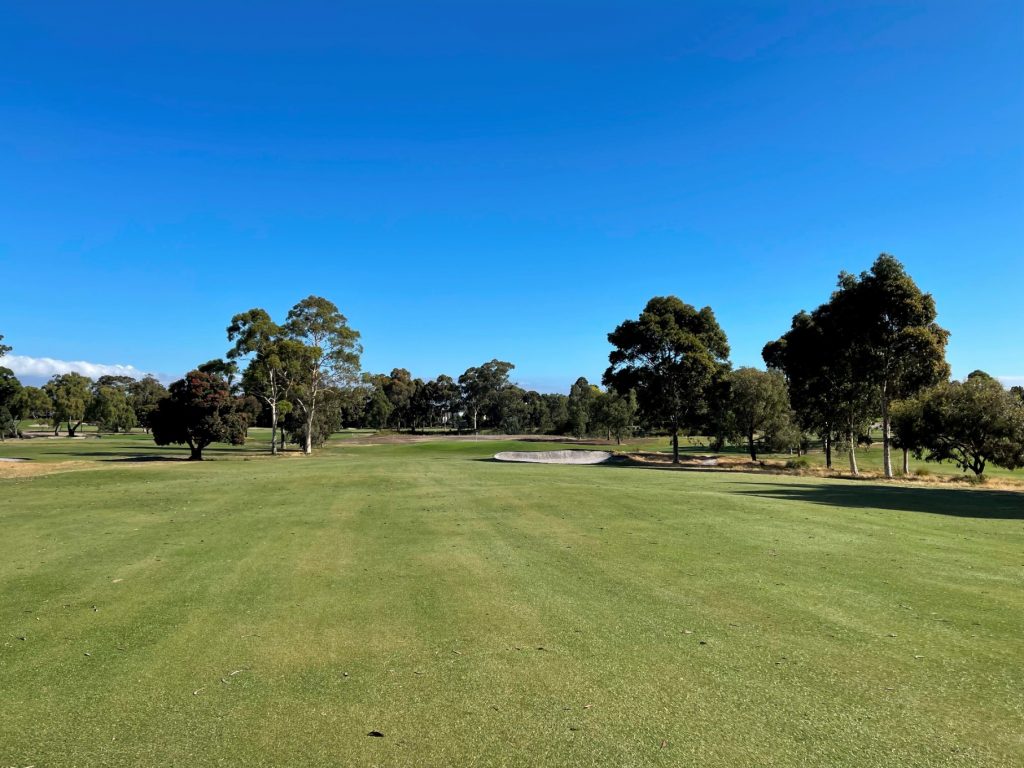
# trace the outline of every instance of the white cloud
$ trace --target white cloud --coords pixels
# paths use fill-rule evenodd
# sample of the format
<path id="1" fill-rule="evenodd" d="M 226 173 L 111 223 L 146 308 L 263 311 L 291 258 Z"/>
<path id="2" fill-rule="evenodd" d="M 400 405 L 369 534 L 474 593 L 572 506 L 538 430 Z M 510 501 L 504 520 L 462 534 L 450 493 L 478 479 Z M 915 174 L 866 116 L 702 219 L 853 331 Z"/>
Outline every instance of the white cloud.
<path id="1" fill-rule="evenodd" d="M 1010 375 L 1006 376 L 998 376 L 996 377 L 1004 386 L 1009 387 L 1013 386 L 1024 385 L 1024 375 Z"/>
<path id="2" fill-rule="evenodd" d="M 56 374 L 75 372 L 94 379 L 104 375 L 121 375 L 142 378 L 146 373 L 131 365 L 94 363 L 86 361 L 67 361 L 43 357 L 34 357 L 19 355 L 6 355 L 0 361 L 0 365 L 10 368 L 16 375 L 41 379 L 47 379 Z"/>

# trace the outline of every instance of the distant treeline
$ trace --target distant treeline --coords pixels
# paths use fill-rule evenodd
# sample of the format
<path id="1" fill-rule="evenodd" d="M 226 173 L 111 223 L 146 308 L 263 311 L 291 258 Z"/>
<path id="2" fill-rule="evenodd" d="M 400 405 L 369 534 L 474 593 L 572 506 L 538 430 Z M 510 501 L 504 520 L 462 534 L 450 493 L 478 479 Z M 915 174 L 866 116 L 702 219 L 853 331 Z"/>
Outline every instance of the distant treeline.
<path id="1" fill-rule="evenodd" d="M 937 324 L 934 298 L 920 290 L 897 259 L 884 253 L 860 276 L 842 272 L 830 298 L 814 310 L 796 313 L 788 331 L 763 349 L 767 370 L 730 367 L 728 340 L 709 306 L 699 310 L 674 296 L 653 297 L 636 319 L 626 319 L 607 336 L 612 348 L 600 388 L 579 377 L 566 395 L 527 391 L 512 381 L 513 363 L 495 359 L 464 371 L 456 380 L 446 374 L 425 382 L 401 367 L 381 375 L 360 371 L 360 335 L 331 301 L 311 295 L 294 306 L 280 324 L 258 307 L 234 316 L 226 330 L 229 347 L 224 358 L 206 362 L 166 388 L 153 377 L 104 376 L 94 381 L 75 373 L 56 375 L 42 388 L 21 385 L 9 369 L 0 368 L 0 439 L 18 435 L 18 420 L 44 420 L 73 436 L 84 421 L 113 432 L 142 428 L 151 431 L 157 444 L 187 444 L 196 460 L 210 442 L 244 443 L 249 425 L 270 427 L 272 454 L 293 443 L 308 454 L 342 427 L 419 431 L 528 433 L 602 437 L 619 441 L 631 435 L 661 433 L 671 437 L 675 462 L 681 434 L 709 436 L 716 450 L 729 443 L 743 443 L 754 461 L 761 451 L 801 453 L 820 441 L 830 468 L 836 447 L 847 454 L 852 474 L 858 474 L 856 448 L 880 430 L 885 476 L 893 477 L 892 448 L 902 449 L 904 474 L 911 454 L 930 460 L 951 460 L 980 477 L 989 463 L 1012 469 L 1024 466 L 1024 388 L 1009 389 L 979 370 L 963 381 L 951 381 L 945 351 L 949 333 Z M 0 357 L 11 348 L 0 344 Z"/>

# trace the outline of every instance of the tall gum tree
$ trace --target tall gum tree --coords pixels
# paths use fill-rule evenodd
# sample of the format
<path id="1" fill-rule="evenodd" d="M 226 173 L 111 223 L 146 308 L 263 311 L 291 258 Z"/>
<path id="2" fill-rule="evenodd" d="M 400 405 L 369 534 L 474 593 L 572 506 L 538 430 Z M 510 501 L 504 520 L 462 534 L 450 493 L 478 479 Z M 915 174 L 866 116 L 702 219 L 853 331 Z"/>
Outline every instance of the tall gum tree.
<path id="1" fill-rule="evenodd" d="M 765 345 L 761 355 L 769 368 L 781 371 L 786 379 L 791 403 L 801 427 L 818 435 L 822 441 L 827 468 L 832 469 L 832 453 L 838 429 L 838 399 L 839 395 L 834 368 L 829 364 L 833 351 L 825 335 L 823 325 L 810 313 L 803 310 L 792 318 L 790 329 L 778 339 Z"/>
<path id="2" fill-rule="evenodd" d="M 458 381 L 466 410 L 471 414 L 474 434 L 478 429 L 478 419 L 481 412 L 485 412 L 496 402 L 502 391 L 511 386 L 509 376 L 515 365 L 509 362 L 493 359 L 477 367 L 470 367 L 459 377 Z"/>
<path id="3" fill-rule="evenodd" d="M 345 317 L 332 302 L 324 298 L 311 295 L 294 306 L 289 312 L 283 329 L 285 337 L 304 345 L 303 360 L 299 366 L 301 374 L 294 387 L 294 399 L 305 424 L 304 454 L 311 454 L 315 414 L 321 397 L 327 387 L 340 384 L 354 384 L 358 381 L 359 361 L 362 349 L 358 341 L 360 334 L 349 326 Z"/>
<path id="4" fill-rule="evenodd" d="M 271 431 L 271 455 L 277 455 L 279 448 L 278 438 L 280 419 L 291 408 L 287 400 L 293 384 L 300 376 L 303 361 L 308 355 L 300 342 L 282 337 L 282 330 L 264 309 L 254 308 L 242 313 L 236 314 L 227 328 L 227 340 L 234 343 L 226 356 L 231 360 L 248 358 L 249 362 L 242 376 L 243 390 L 264 402 L 270 411 Z"/>
<path id="5" fill-rule="evenodd" d="M 729 348 L 726 335 L 719 325 L 710 306 L 699 310 L 674 296 L 652 298 L 636 320 L 625 320 L 607 336 L 614 349 L 609 355 L 609 366 L 603 375 L 603 383 L 621 394 L 635 390 L 640 408 L 652 422 L 665 425 L 671 434 L 674 464 L 679 462 L 679 432 L 682 427 L 695 427 L 706 412 L 711 388 L 729 369 Z"/>
<path id="6" fill-rule="evenodd" d="M 854 374 L 875 402 L 881 416 L 883 437 L 883 465 L 885 477 L 893 478 L 892 454 L 891 406 L 894 401 L 911 397 L 928 387 L 948 379 L 950 371 L 945 359 L 945 350 L 949 333 L 936 323 L 936 306 L 932 296 L 921 291 L 898 260 L 889 254 L 881 254 L 869 270 L 856 277 L 846 273 L 840 275 L 838 288 L 830 300 L 837 322 L 834 343 L 846 347 L 854 368 Z"/>

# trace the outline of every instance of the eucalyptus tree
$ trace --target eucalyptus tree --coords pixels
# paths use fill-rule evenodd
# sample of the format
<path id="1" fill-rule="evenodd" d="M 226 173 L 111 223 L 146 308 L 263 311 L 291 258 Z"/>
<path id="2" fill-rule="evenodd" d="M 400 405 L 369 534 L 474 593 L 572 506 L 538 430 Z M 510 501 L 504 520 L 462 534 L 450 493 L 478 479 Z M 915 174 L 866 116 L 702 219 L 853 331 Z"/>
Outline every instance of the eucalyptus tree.
<path id="1" fill-rule="evenodd" d="M 43 389 L 33 386 L 23 386 L 14 402 L 15 407 L 10 410 L 20 419 L 32 419 L 37 423 L 49 418 L 52 410 L 52 403 L 49 397 Z"/>
<path id="2" fill-rule="evenodd" d="M 312 452 L 313 434 L 316 411 L 325 390 L 334 385 L 350 386 L 358 382 L 359 360 L 362 349 L 358 341 L 360 334 L 349 326 L 346 318 L 333 303 L 324 298 L 311 295 L 298 303 L 290 310 L 282 330 L 285 337 L 304 346 L 302 359 L 296 363 L 299 375 L 294 383 L 292 396 L 305 425 L 303 450 L 307 455 Z"/>
<path id="3" fill-rule="evenodd" d="M 730 388 L 728 408 L 734 433 L 746 440 L 751 461 L 757 461 L 757 440 L 760 435 L 769 443 L 771 436 L 785 428 L 790 419 L 790 406 L 785 377 L 780 371 L 763 371 L 750 367 L 743 367 L 729 373 Z"/>
<path id="4" fill-rule="evenodd" d="M 282 328 L 274 323 L 268 313 L 260 308 L 254 308 L 242 313 L 236 314 L 227 328 L 227 340 L 235 343 L 226 354 L 231 361 L 247 358 L 249 362 L 242 375 L 242 390 L 260 399 L 270 411 L 271 437 L 270 453 L 276 455 L 283 440 L 278 439 L 279 426 L 282 419 L 292 408 L 288 399 L 293 385 L 299 377 L 309 353 L 301 342 L 282 337 Z"/>
<path id="5" fill-rule="evenodd" d="M 791 405 L 802 428 L 818 435 L 822 441 L 827 468 L 832 468 L 832 454 L 834 445 L 844 434 L 840 416 L 842 409 L 840 405 L 846 389 L 840 375 L 845 368 L 837 349 L 828 337 L 825 327 L 827 319 L 825 308 L 820 307 L 814 314 L 802 311 L 793 317 L 790 329 L 779 339 L 766 345 L 762 353 L 763 358 L 770 369 L 781 371 L 785 375 Z"/>
<path id="6" fill-rule="evenodd" d="M 594 417 L 595 423 L 611 437 L 615 438 L 617 444 L 621 444 L 624 437 L 631 433 L 633 428 L 638 405 L 635 391 L 631 390 L 623 395 L 611 389 L 598 395 Z"/>
<path id="7" fill-rule="evenodd" d="M 52 401 L 52 421 L 55 431 L 55 435 L 59 433 L 60 424 L 66 421 L 69 437 L 74 437 L 77 430 L 84 421 L 91 396 L 90 388 L 91 380 L 80 374 L 72 372 L 54 375 L 43 388 Z"/>
<path id="8" fill-rule="evenodd" d="M 474 432 L 478 431 L 478 422 L 480 414 L 495 405 L 502 391 L 511 386 L 509 374 L 516 367 L 510 362 L 494 359 L 477 367 L 470 367 L 458 379 L 464 405 L 472 420 L 472 427 Z"/>
<path id="9" fill-rule="evenodd" d="M 671 434 L 674 464 L 679 462 L 679 431 L 685 427 L 696 427 L 707 412 L 709 395 L 713 386 L 729 369 L 729 348 L 727 338 L 709 306 L 699 310 L 673 296 L 652 298 L 636 320 L 625 320 L 607 336 L 614 349 L 609 355 L 609 365 L 602 382 L 622 394 L 635 390 L 640 407 L 650 422 L 664 426 Z"/>
<path id="10" fill-rule="evenodd" d="M 127 390 L 128 401 L 134 411 L 137 423 L 147 432 L 151 430 L 150 417 L 160 400 L 168 395 L 168 390 L 154 375 L 148 374 L 141 379 L 136 380 L 129 384 Z"/>
<path id="11" fill-rule="evenodd" d="M 923 398 L 919 396 L 894 402 L 891 408 L 892 445 L 902 451 L 902 471 L 904 475 L 909 475 L 909 455 L 914 452 L 916 456 L 922 453 L 926 445 L 927 437 L 924 427 L 923 416 Z"/>
<path id="12" fill-rule="evenodd" d="M 586 436 L 594 417 L 598 399 L 600 393 L 598 389 L 589 383 L 585 377 L 579 377 L 571 387 L 567 404 L 571 433 L 578 439 Z"/>
<path id="13" fill-rule="evenodd" d="M 838 288 L 829 302 L 838 321 L 832 344 L 844 346 L 853 362 L 853 375 L 874 399 L 882 419 L 884 475 L 888 478 L 893 477 L 891 454 L 891 405 L 894 400 L 911 397 L 924 389 L 947 379 L 950 372 L 944 353 L 949 333 L 936 323 L 937 312 L 933 296 L 921 291 L 899 261 L 889 254 L 881 254 L 869 269 L 857 276 L 846 273 L 840 275 Z"/>
<path id="14" fill-rule="evenodd" d="M 411 406 L 413 397 L 417 389 L 417 385 L 409 371 L 403 368 L 394 368 L 389 375 L 381 378 L 381 383 L 384 394 L 392 406 L 390 414 L 390 423 L 399 431 L 412 422 Z"/>
<path id="15" fill-rule="evenodd" d="M 132 428 L 138 425 L 138 419 L 129 401 L 127 394 L 127 384 L 123 382 L 105 383 L 98 382 L 93 386 L 92 397 L 86 410 L 86 417 L 91 423 L 95 423 L 102 429 L 114 432 L 130 432 Z"/>
<path id="16" fill-rule="evenodd" d="M 102 375 L 91 386 L 92 397 L 86 410 L 86 420 L 97 425 L 102 429 L 114 432 L 130 432 L 139 422 L 129 399 L 129 390 L 136 380 L 130 376 L 120 375 Z"/>

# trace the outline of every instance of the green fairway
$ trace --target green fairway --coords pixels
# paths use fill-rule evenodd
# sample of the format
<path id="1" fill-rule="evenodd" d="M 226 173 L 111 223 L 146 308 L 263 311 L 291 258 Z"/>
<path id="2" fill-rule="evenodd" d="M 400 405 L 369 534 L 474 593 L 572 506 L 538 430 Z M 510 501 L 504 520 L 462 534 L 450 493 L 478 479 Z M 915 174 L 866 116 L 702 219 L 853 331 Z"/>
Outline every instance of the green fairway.
<path id="1" fill-rule="evenodd" d="M 543 448 L 545 444 L 472 440 L 360 446 L 339 439 L 313 457 L 267 458 L 260 439 L 242 448 L 211 446 L 207 463 L 135 460 L 181 458 L 182 448 L 156 448 L 146 435 L 96 439 L 11 441 L 0 447 L 0 456 L 32 459 L 0 483 L 0 766 L 792 766 L 1018 766 L 1024 759 L 1024 493 L 955 487 L 919 487 L 797 477 L 602 466 L 516 465 L 485 460 L 497 450 Z"/>

